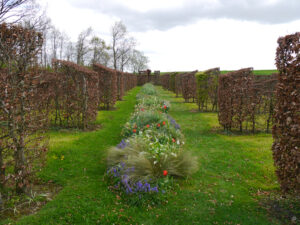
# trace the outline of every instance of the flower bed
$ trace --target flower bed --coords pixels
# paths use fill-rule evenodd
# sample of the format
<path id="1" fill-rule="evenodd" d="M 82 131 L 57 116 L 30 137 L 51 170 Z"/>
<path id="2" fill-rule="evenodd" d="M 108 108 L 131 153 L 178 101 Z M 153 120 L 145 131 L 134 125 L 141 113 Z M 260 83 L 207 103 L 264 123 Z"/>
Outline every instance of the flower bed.
<path id="1" fill-rule="evenodd" d="M 109 183 L 111 189 L 124 192 L 136 203 L 144 202 L 146 199 L 157 200 L 173 186 L 173 177 L 181 178 L 185 178 L 192 174 L 197 169 L 197 160 L 183 149 L 184 143 L 184 138 L 180 130 L 180 126 L 176 122 L 168 113 L 170 107 L 170 103 L 158 97 L 154 86 L 146 83 L 137 97 L 138 101 L 133 114 L 122 130 L 122 134 L 124 138 L 117 146 L 109 149 L 107 161 L 108 165 L 107 176 Z"/>

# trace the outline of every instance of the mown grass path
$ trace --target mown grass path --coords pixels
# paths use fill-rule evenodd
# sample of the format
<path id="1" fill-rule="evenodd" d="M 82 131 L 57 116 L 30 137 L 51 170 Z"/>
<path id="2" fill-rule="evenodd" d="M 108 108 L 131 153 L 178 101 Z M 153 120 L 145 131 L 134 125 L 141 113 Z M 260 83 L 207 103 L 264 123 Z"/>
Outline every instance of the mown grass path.
<path id="1" fill-rule="evenodd" d="M 103 181 L 106 165 L 105 157 L 106 149 L 119 143 L 121 139 L 120 133 L 123 125 L 125 124 L 133 110 L 136 103 L 136 95 L 141 88 L 135 88 L 129 92 L 123 101 L 118 102 L 116 106 L 117 110 L 109 111 L 100 111 L 96 123 L 101 125 L 101 129 L 91 132 L 51 132 L 50 150 L 48 154 L 48 161 L 46 166 L 40 176 L 46 180 L 52 180 L 63 187 L 63 188 L 53 201 L 48 203 L 35 215 L 25 217 L 16 222 L 19 224 L 90 224 L 103 223 L 112 211 L 114 206 L 112 203 L 115 196 L 107 190 L 107 186 Z"/>
<path id="2" fill-rule="evenodd" d="M 172 108 L 170 113 L 181 126 L 182 131 L 186 138 L 186 147 L 194 153 L 199 159 L 199 170 L 192 178 L 190 183 L 183 184 L 182 189 L 170 202 L 170 206 L 166 210 L 160 221 L 161 224 L 171 224 L 170 221 L 174 224 L 247 224 L 251 225 L 256 224 L 280 224 L 276 221 L 273 221 L 267 216 L 266 211 L 259 207 L 257 192 L 274 190 L 279 188 L 275 176 L 271 151 L 272 139 L 271 134 L 265 134 L 232 136 L 222 135 L 220 131 L 219 127 L 216 113 L 203 113 L 195 112 L 197 105 L 190 103 L 184 103 L 183 99 L 179 98 L 175 98 L 175 95 L 161 89 L 160 90 L 163 97 L 171 101 Z"/>
<path id="3" fill-rule="evenodd" d="M 103 125 L 101 130 L 93 132 L 72 134 L 73 133 L 52 133 L 51 151 L 49 153 L 49 163 L 41 175 L 44 179 L 53 181 L 63 186 L 63 190 L 37 214 L 20 219 L 17 224 L 173 224 L 201 224 L 205 225 L 218 224 L 241 224 L 255 225 L 279 224 L 278 222 L 269 218 L 264 210 L 259 207 L 257 192 L 278 189 L 276 181 L 270 147 L 272 143 L 271 135 L 267 134 L 232 136 L 223 135 L 213 127 L 218 126 L 216 113 L 200 113 L 193 111 L 197 109 L 197 105 L 183 103 L 183 99 L 177 98 L 171 93 L 158 88 L 162 97 L 171 101 L 171 109 L 170 113 L 181 126 L 186 139 L 186 147 L 198 157 L 199 163 L 199 170 L 191 179 L 179 181 L 181 187 L 177 190 L 170 194 L 168 204 L 143 208 L 125 205 L 120 197 L 110 192 L 102 178 L 105 171 L 105 150 L 110 146 L 116 145 L 120 140 L 121 126 L 127 121 L 135 103 L 135 96 L 139 89 L 137 88 L 130 92 L 123 102 L 118 102 L 118 111 L 101 112 L 97 122 Z"/>

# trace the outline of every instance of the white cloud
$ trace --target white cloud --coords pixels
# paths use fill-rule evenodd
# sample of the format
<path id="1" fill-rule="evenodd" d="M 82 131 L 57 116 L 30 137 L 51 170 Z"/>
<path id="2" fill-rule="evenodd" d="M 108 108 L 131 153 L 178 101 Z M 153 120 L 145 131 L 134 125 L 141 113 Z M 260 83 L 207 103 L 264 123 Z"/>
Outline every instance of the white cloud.
<path id="1" fill-rule="evenodd" d="M 108 39 L 110 28 L 114 20 L 118 20 L 117 17 L 110 16 L 103 14 L 98 13 L 90 9 L 84 9 L 76 7 L 70 4 L 68 0 L 53 0 L 49 1 L 45 0 L 42 0 L 42 5 L 47 6 L 47 13 L 51 20 L 54 25 L 59 29 L 66 32 L 70 36 L 72 41 L 76 41 L 78 36 L 80 32 L 88 28 L 88 27 L 92 27 L 100 37 Z"/>
<path id="2" fill-rule="evenodd" d="M 298 0 L 250 0 L 215 0 L 211 1 L 207 0 L 190 0 L 169 2 L 169 0 L 154 1 L 138 0 L 123 1 L 117 0 L 68 0 L 76 7 L 92 9 L 96 12 L 118 17 L 126 23 L 132 29 L 136 31 L 142 31 L 156 29 L 163 30 L 167 30 L 180 25 L 187 25 L 194 23 L 200 19 L 221 19 L 223 18 L 250 21 L 255 21 L 260 23 L 273 24 L 277 24 L 291 22 L 300 19 L 300 1 Z M 142 7 L 143 3 L 146 6 Z"/>
<path id="3" fill-rule="evenodd" d="M 143 33 L 135 33 L 135 35 L 140 41 L 140 48 L 146 52 L 153 51 L 149 54 L 151 61 L 151 68 L 167 71 L 182 71 L 199 69 L 202 70 L 218 66 L 222 69 L 238 69 L 244 67 L 253 67 L 256 69 L 270 69 L 275 68 L 275 55 L 278 37 L 289 33 L 296 32 L 300 24 L 300 20 L 290 24 L 272 25 L 260 24 L 253 22 L 249 22 L 224 19 L 218 20 L 202 20 L 195 24 L 177 27 L 166 31 L 150 31 Z"/>
<path id="4" fill-rule="evenodd" d="M 153 10 L 162 9 L 177 8 L 183 5 L 184 4 L 184 0 L 156 0 L 146 1 L 128 0 L 124 1 L 120 0 L 116 0 L 116 1 L 118 5 L 122 5 L 123 7 L 127 7 L 133 10 L 136 10 L 140 12 L 147 12 Z"/>
<path id="5" fill-rule="evenodd" d="M 150 59 L 150 69 L 155 70 L 167 71 L 204 69 L 219 66 L 223 69 L 238 69 L 244 67 L 253 67 L 257 69 L 270 69 L 275 68 L 274 62 L 277 45 L 277 37 L 299 31 L 300 20 L 295 20 L 291 22 L 273 23 L 261 23 L 246 19 L 248 15 L 239 15 L 248 11 L 237 12 L 234 18 L 228 19 L 220 17 L 207 19 L 199 17 L 189 17 L 197 10 L 191 10 L 195 4 L 206 4 L 206 11 L 219 9 L 224 4 L 229 5 L 238 2 L 233 0 L 213 1 L 204 0 L 198 1 L 177 1 L 163 0 L 147 1 L 147 7 L 142 8 L 140 1 L 130 0 L 128 4 L 123 1 L 113 2 L 102 0 L 41 0 L 44 4 L 48 2 L 48 13 L 55 25 L 70 35 L 74 42 L 80 32 L 90 26 L 94 29 L 97 34 L 109 43 L 110 39 L 110 28 L 115 21 L 122 19 L 122 15 L 129 11 L 143 14 L 143 10 L 161 16 L 153 19 L 144 17 L 133 18 L 138 14 L 133 14 L 129 21 L 124 21 L 132 35 L 137 38 L 139 44 L 138 49 L 144 52 Z M 255 0 L 243 0 L 240 6 L 246 9 L 251 2 L 259 2 Z M 283 1 L 277 0 L 267 0 L 260 4 L 275 5 Z M 173 13 L 163 15 L 164 10 L 174 10 L 182 13 L 177 15 Z M 122 9 L 120 14 L 116 11 L 112 13 L 116 6 Z M 187 11 L 179 11 L 184 6 Z M 149 29 L 139 29 L 142 25 Z M 159 8 L 161 1 L 164 7 Z M 266 16 L 271 19 L 271 14 Z M 296 1 L 291 0 L 290 4 Z M 281 18 L 283 22 L 286 18 Z M 129 23 L 135 19 L 134 23 Z M 158 27 L 152 25 L 158 24 Z"/>

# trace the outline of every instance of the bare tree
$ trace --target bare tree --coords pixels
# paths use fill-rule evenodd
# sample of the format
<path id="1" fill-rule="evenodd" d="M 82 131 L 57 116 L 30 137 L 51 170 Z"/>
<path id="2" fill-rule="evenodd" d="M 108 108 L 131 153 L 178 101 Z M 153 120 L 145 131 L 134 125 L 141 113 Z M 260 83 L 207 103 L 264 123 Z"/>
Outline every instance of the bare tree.
<path id="1" fill-rule="evenodd" d="M 49 32 L 49 28 L 47 27 L 48 28 L 43 31 L 44 40 L 41 53 L 41 65 L 44 65 L 42 66 L 47 67 L 49 65 L 48 62 L 48 41 L 49 43 L 48 39 L 48 36 L 50 36 Z"/>
<path id="2" fill-rule="evenodd" d="M 57 59 L 57 53 L 59 45 L 59 39 L 61 35 L 60 31 L 53 26 L 52 25 L 51 32 L 51 37 L 50 35 L 51 41 L 51 55 L 53 59 Z"/>
<path id="3" fill-rule="evenodd" d="M 75 51 L 75 47 L 73 42 L 69 41 L 65 49 L 65 57 L 67 61 L 75 62 L 74 57 L 76 55 Z"/>
<path id="4" fill-rule="evenodd" d="M 149 60 L 147 56 L 146 56 L 141 52 L 137 50 L 134 50 L 131 56 L 130 61 L 130 65 L 131 69 L 134 73 L 138 73 L 138 71 L 145 70 L 149 67 L 148 66 Z"/>
<path id="5" fill-rule="evenodd" d="M 50 19 L 47 15 L 47 12 L 45 8 L 42 8 L 42 6 L 38 4 L 35 0 L 32 0 L 28 1 L 24 10 L 26 10 L 26 14 L 21 19 L 21 25 L 29 29 L 33 29 L 39 32 L 43 32 L 45 29 L 50 27 L 51 20 Z"/>
<path id="6" fill-rule="evenodd" d="M 92 33 L 92 29 L 90 26 L 89 28 L 83 31 L 79 34 L 78 39 L 76 45 L 76 54 L 77 64 L 84 65 L 85 58 L 84 60 L 84 58 L 90 50 L 89 45 L 88 38 Z"/>
<path id="7" fill-rule="evenodd" d="M 0 5 L 0 23 L 6 22 L 15 23 L 16 23 L 26 16 L 28 12 L 24 4 L 32 0 L 1 0 Z"/>
<path id="8" fill-rule="evenodd" d="M 121 55 L 120 54 L 120 49 L 119 47 L 121 42 L 123 41 L 127 34 L 127 30 L 125 25 L 121 22 L 123 21 L 118 21 L 120 22 L 116 22 L 112 27 L 111 33 L 112 35 L 112 45 L 113 59 L 113 63 L 114 69 L 117 69 L 119 59 Z"/>
<path id="9" fill-rule="evenodd" d="M 63 54 L 65 49 L 65 45 L 69 38 L 67 34 L 65 32 L 61 32 L 61 33 L 59 37 L 59 57 L 61 61 L 63 58 Z"/>
<path id="10" fill-rule="evenodd" d="M 115 23 L 112 27 L 111 33 L 112 35 L 112 49 L 113 63 L 114 69 L 120 69 L 122 72 L 128 64 L 130 59 L 130 55 L 131 55 L 133 50 L 136 45 L 136 42 L 134 38 L 129 36 L 126 26 L 121 21 Z"/>
<path id="11" fill-rule="evenodd" d="M 51 21 L 48 17 L 44 16 L 46 17 L 41 18 L 42 22 L 43 20 L 45 21 L 40 23 L 44 25 L 38 29 L 43 35 L 43 38 L 44 40 L 42 48 L 40 52 L 40 58 L 41 66 L 47 67 L 48 63 L 48 44 L 49 43 L 48 38 L 50 35 Z"/>
<path id="12" fill-rule="evenodd" d="M 136 42 L 134 38 L 130 37 L 131 38 L 125 38 L 121 43 L 119 50 L 120 55 L 119 62 L 119 67 L 121 71 L 124 71 L 126 67 L 127 66 L 128 66 L 132 55 L 134 50 L 135 45 L 136 47 Z"/>
<path id="13" fill-rule="evenodd" d="M 111 48 L 107 46 L 104 40 L 96 36 L 94 36 L 91 40 L 90 42 L 92 54 L 91 64 L 98 63 L 107 66 L 110 59 L 110 56 L 108 50 Z"/>
<path id="14" fill-rule="evenodd" d="M 42 8 L 39 4 L 34 1 L 30 1 L 27 5 L 28 14 L 23 18 L 21 22 L 22 26 L 27 28 L 28 29 L 34 30 L 39 32 L 43 34 L 43 45 L 41 50 L 39 54 L 39 60 L 41 65 L 45 67 L 47 67 L 49 60 L 48 49 L 49 41 L 51 36 L 49 30 L 54 27 L 51 24 L 51 20 L 47 15 L 46 9 Z"/>

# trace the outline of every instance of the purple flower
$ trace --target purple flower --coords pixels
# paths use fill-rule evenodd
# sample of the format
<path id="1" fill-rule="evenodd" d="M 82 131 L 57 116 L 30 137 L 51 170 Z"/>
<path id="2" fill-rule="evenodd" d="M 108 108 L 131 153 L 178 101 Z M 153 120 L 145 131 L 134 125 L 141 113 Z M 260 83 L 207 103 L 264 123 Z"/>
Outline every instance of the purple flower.
<path id="1" fill-rule="evenodd" d="M 152 188 L 151 189 L 150 191 L 158 193 L 158 187 L 156 186 Z"/>
<path id="2" fill-rule="evenodd" d="M 142 189 L 143 185 L 141 181 L 138 181 L 136 184 L 136 191 L 140 191 Z"/>
<path id="3" fill-rule="evenodd" d="M 132 193 L 132 189 L 128 186 L 126 189 L 126 193 Z"/>
<path id="4" fill-rule="evenodd" d="M 123 149 L 127 146 L 127 144 L 123 138 L 122 140 L 117 146 L 118 148 Z"/>
<path id="5" fill-rule="evenodd" d="M 176 121 L 169 115 L 167 115 L 168 118 L 170 122 L 175 128 L 176 129 L 180 129 L 180 125 L 176 123 Z"/>

